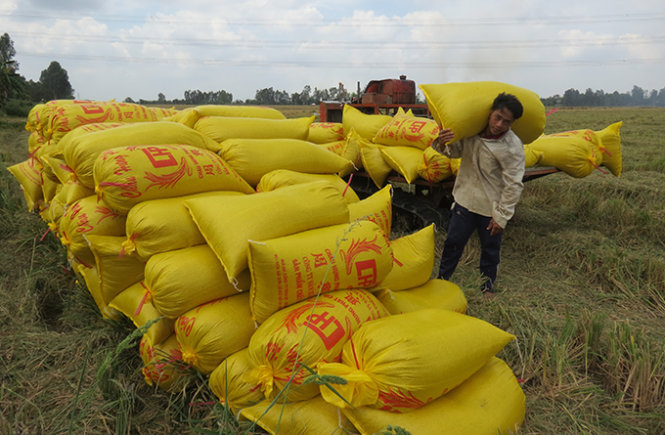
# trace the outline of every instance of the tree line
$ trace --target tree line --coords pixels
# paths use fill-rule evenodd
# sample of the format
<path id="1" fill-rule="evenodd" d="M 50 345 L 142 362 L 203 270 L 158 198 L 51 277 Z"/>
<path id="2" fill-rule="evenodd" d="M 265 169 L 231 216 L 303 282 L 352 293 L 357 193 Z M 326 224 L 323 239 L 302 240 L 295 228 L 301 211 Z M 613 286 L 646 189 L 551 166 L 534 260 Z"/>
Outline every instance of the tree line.
<path id="1" fill-rule="evenodd" d="M 9 115 L 26 116 L 31 107 L 35 104 L 55 99 L 74 99 L 74 90 L 70 84 L 67 72 L 57 61 L 52 61 L 46 69 L 41 72 L 39 81 L 27 80 L 18 73 L 19 65 L 14 58 L 16 54 L 12 39 L 6 32 L 0 38 L 0 111 Z M 130 97 L 125 98 L 125 102 L 137 102 L 141 104 L 184 105 L 227 104 L 290 105 L 308 105 L 317 104 L 323 101 L 358 101 L 360 97 L 359 92 L 348 92 L 341 82 L 335 87 L 320 89 L 305 85 L 301 91 L 290 93 L 284 90 L 277 90 L 272 87 L 257 90 L 254 97 L 243 100 L 233 98 L 232 93 L 222 90 L 212 91 L 186 90 L 182 99 L 167 100 L 163 93 L 159 93 L 156 100 L 141 100 L 135 101 Z M 566 90 L 563 95 L 556 95 L 541 99 L 546 106 L 644 106 L 665 107 L 665 88 L 658 90 L 646 90 L 634 85 L 631 92 L 621 93 L 617 92 L 607 93 L 602 90 L 594 90 L 590 88 L 583 92 L 573 89 Z M 416 94 L 416 103 L 424 103 L 421 94 Z"/>

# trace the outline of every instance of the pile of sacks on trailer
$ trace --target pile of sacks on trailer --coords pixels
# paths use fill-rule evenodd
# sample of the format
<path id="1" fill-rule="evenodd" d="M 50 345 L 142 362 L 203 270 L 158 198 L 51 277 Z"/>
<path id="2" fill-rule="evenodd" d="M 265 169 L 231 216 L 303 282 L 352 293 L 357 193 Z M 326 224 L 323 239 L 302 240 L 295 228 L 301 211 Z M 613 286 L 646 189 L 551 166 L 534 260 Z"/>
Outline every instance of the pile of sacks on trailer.
<path id="1" fill-rule="evenodd" d="M 511 369 L 495 355 L 515 337 L 481 320 L 465 314 L 467 302 L 461 289 L 451 282 L 431 278 L 434 267 L 434 226 L 393 238 L 390 185 L 361 200 L 341 176 L 359 169 L 358 160 L 343 157 L 355 146 L 367 170 L 367 155 L 399 147 L 374 145 L 361 136 L 369 121 L 357 123 L 345 136 L 346 124 L 355 118 L 348 108 L 342 125 L 314 123 L 314 117 L 287 119 L 276 109 L 234 106 L 202 106 L 181 111 L 154 109 L 123 103 L 56 101 L 34 107 L 28 121 L 30 158 L 10 169 L 22 185 L 29 209 L 38 211 L 66 248 L 73 269 L 80 275 L 104 318 L 126 316 L 145 331 L 139 348 L 147 382 L 168 389 L 180 387 L 194 369 L 208 376 L 211 389 L 235 414 L 256 422 L 272 433 L 329 433 L 339 427 L 371 434 L 391 424 L 418 433 L 515 431 L 524 419 L 525 397 Z"/>
<path id="2" fill-rule="evenodd" d="M 547 115 L 538 95 L 526 89 L 497 82 L 468 82 L 420 85 L 433 118 L 415 117 L 412 113 L 399 110 L 395 115 L 367 114 L 349 105 L 344 106 L 341 126 L 329 123 L 329 132 L 338 131 L 337 142 L 328 143 L 329 149 L 353 161 L 355 168 L 364 170 L 378 187 L 383 187 L 389 174 L 397 172 L 410 184 L 418 178 L 434 184 L 457 175 L 461 159 L 449 159 L 433 150 L 430 145 L 438 135 L 441 126 L 452 129 L 455 133 L 457 140 L 477 134 L 485 125 L 493 98 L 501 92 L 513 93 L 523 102 L 524 115 L 514 123 L 513 129 L 525 145 L 525 167 L 541 166 L 554 167 L 576 178 L 584 177 L 603 166 L 616 176 L 620 176 L 622 168 L 620 133 L 622 122 L 617 122 L 599 131 L 584 129 L 543 135 Z M 327 135 L 327 140 L 334 138 Z"/>

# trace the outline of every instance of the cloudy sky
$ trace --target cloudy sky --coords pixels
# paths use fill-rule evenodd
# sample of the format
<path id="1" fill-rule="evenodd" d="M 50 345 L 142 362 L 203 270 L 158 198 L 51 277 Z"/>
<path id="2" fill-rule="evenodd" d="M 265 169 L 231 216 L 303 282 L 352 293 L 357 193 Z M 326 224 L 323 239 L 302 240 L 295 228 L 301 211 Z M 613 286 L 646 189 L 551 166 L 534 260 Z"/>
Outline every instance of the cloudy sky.
<path id="1" fill-rule="evenodd" d="M 335 87 L 341 82 L 351 91 L 373 79 L 396 78 L 402 73 L 419 84 L 494 79 L 530 89 L 544 97 L 564 93 L 568 88 L 628 92 L 636 85 L 646 90 L 665 88 L 665 6 L 662 0 L 467 0 L 298 1 L 280 0 L 113 0 L 1 0 L 0 5 L 0 33 L 8 33 L 14 42 L 20 75 L 36 81 L 52 60 L 58 61 L 67 71 L 76 96 L 82 99 L 156 99 L 160 92 L 168 99 L 183 98 L 185 90 L 228 91 L 237 99 L 253 98 L 258 89 L 270 87 L 291 93 L 301 91 L 306 84 L 318 89 Z"/>

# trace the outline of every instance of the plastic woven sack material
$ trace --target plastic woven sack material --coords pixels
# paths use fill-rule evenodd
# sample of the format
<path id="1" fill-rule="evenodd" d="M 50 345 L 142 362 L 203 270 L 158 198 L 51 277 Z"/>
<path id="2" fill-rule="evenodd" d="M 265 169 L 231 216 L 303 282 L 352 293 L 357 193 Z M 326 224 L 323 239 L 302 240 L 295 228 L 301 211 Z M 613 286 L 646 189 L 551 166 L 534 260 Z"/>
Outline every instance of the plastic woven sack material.
<path id="1" fill-rule="evenodd" d="M 113 122 L 131 123 L 159 121 L 163 118 L 173 115 L 177 111 L 168 109 L 149 107 L 132 103 L 127 103 L 96 101 L 81 101 L 75 100 L 69 103 L 59 104 L 51 107 L 48 123 L 47 132 L 43 137 L 48 138 L 50 144 L 55 144 L 70 131 L 81 125 L 92 123 Z"/>
<path id="2" fill-rule="evenodd" d="M 605 154 L 603 157 L 602 165 L 606 167 L 615 176 L 620 177 L 622 172 L 622 152 L 620 132 L 623 122 L 619 121 L 610 125 L 604 129 L 595 132 L 600 138 Z"/>
<path id="3" fill-rule="evenodd" d="M 343 411 L 362 435 L 378 434 L 388 424 L 400 427 L 413 434 L 426 435 L 437 435 L 443 433 L 452 433 L 462 435 L 519 433 L 525 414 L 525 396 L 515 376 L 505 362 L 495 357 L 465 382 L 447 394 L 423 407 L 407 413 L 397 413 L 366 407 L 353 409 L 346 407 Z"/>
<path id="4" fill-rule="evenodd" d="M 279 402 L 270 407 L 270 401 L 265 401 L 250 407 L 240 410 L 241 417 L 252 421 L 256 421 L 258 425 L 272 435 L 279 433 L 307 435 L 336 434 L 356 433 L 355 429 L 348 419 L 338 409 L 324 401 L 322 397 L 318 396 L 309 400 L 292 403 L 283 404 Z"/>
<path id="5" fill-rule="evenodd" d="M 264 241 L 249 241 L 249 266 L 251 273 L 250 306 L 254 320 L 261 323 L 278 310 L 294 304 L 315 295 L 348 288 L 361 289 L 369 289 L 378 285 L 390 272 L 393 266 L 392 250 L 387 238 L 378 225 L 365 220 L 354 223 L 324 227 Z"/>
<path id="6" fill-rule="evenodd" d="M 374 137 L 372 141 L 375 143 L 388 146 L 408 146 L 417 148 L 423 150 L 430 146 L 433 140 L 437 138 L 439 133 L 440 129 L 436 122 L 430 118 L 400 116 L 396 115 L 393 119 L 381 128 Z"/>
<path id="7" fill-rule="evenodd" d="M 251 385 L 244 381 L 244 375 L 253 368 L 250 361 L 248 348 L 245 348 L 230 355 L 215 368 L 209 377 L 209 386 L 221 403 L 226 405 L 233 410 L 234 414 L 237 414 L 239 410 L 256 404 L 264 400 L 264 396 L 259 387 L 255 385 Z"/>
<path id="8" fill-rule="evenodd" d="M 208 198 L 223 196 L 244 195 L 240 192 L 228 191 L 213 191 L 189 195 L 144 201 L 133 206 L 128 212 L 125 230 L 127 235 L 127 239 L 123 246 L 125 255 L 136 255 L 143 260 L 147 260 L 153 255 L 163 252 L 171 251 L 204 244 L 205 241 L 184 203 L 187 199 L 200 198 Z"/>
<path id="9" fill-rule="evenodd" d="M 99 290 L 103 303 L 107 304 L 122 291 L 137 282 L 141 281 L 144 277 L 145 263 L 134 257 L 121 255 L 124 237 L 100 235 L 95 234 L 86 236 L 95 259 L 95 265 L 100 281 Z"/>
<path id="10" fill-rule="evenodd" d="M 354 222 L 360 220 L 367 220 L 373 222 L 379 226 L 386 236 L 390 237 L 392 224 L 392 186 L 388 185 L 371 195 L 357 202 L 349 204 L 349 221 Z"/>
<path id="11" fill-rule="evenodd" d="M 313 122 L 310 127 L 307 139 L 309 141 L 318 144 L 323 144 L 342 140 L 345 138 L 343 124 L 338 122 Z"/>
<path id="12" fill-rule="evenodd" d="M 427 282 L 431 277 L 434 265 L 435 253 L 434 251 L 435 245 L 434 223 L 420 230 L 393 240 L 389 243 L 392 249 L 393 259 L 393 267 L 386 277 L 381 281 L 380 285 L 391 290 L 396 291 L 419 286 Z"/>
<path id="13" fill-rule="evenodd" d="M 43 196 L 41 174 L 41 169 L 39 163 L 36 159 L 30 158 L 22 162 L 11 166 L 6 169 L 13 175 L 20 184 L 26 203 L 28 211 L 33 211 L 37 209 L 43 201 Z"/>
<path id="14" fill-rule="evenodd" d="M 219 299 L 202 305 L 183 314 L 176 320 L 175 331 L 178 343 L 182 352 L 183 361 L 191 365 L 204 374 L 209 374 L 228 356 L 248 346 L 250 338 L 255 330 L 254 323 L 251 319 L 249 304 L 249 295 L 245 293 Z"/>
<path id="15" fill-rule="evenodd" d="M 125 217 L 113 211 L 102 202 L 98 202 L 94 195 L 80 199 L 68 207 L 59 222 L 60 239 L 62 244 L 69 249 L 74 256 L 88 264 L 93 264 L 95 260 L 88 243 L 86 237 L 93 234 L 112 236 L 123 236 L 125 232 Z"/>
<path id="16" fill-rule="evenodd" d="M 315 116 L 286 119 L 274 119 L 258 118 L 211 116 L 204 116 L 197 121 L 193 128 L 203 134 L 220 143 L 228 139 L 236 139 L 241 138 L 252 139 L 295 139 L 306 140 L 308 136 L 310 124 L 314 121 Z"/>
<path id="17" fill-rule="evenodd" d="M 342 122 L 345 136 L 347 137 L 352 128 L 362 137 L 366 139 L 371 140 L 384 125 L 391 121 L 393 117 L 389 115 L 373 114 L 366 114 L 354 107 L 346 104 L 343 109 L 343 113 Z"/>
<path id="18" fill-rule="evenodd" d="M 231 166 L 252 186 L 256 186 L 264 175 L 274 170 L 281 169 L 286 169 L 299 172 L 321 174 L 332 174 L 349 171 L 353 164 L 348 160 L 329 152 L 313 143 L 297 139 L 228 139 L 221 144 L 220 156 Z"/>
<path id="19" fill-rule="evenodd" d="M 416 311 L 429 308 L 445 309 L 465 314 L 467 307 L 467 300 L 463 292 L 460 287 L 450 281 L 439 279 L 432 279 L 419 286 L 399 291 L 393 291 L 384 288 L 373 293 L 392 315 Z"/>
<path id="20" fill-rule="evenodd" d="M 475 82 L 459 82 L 439 84 L 424 84 L 419 86 L 425 95 L 430 112 L 437 123 L 451 129 L 455 134 L 454 141 L 479 134 L 487 124 L 493 101 L 499 94 L 503 92 L 515 95 L 520 101 L 524 109 L 522 117 L 516 120 L 512 126 L 513 130 L 525 145 L 538 138 L 543 133 L 545 125 L 545 108 L 537 94 L 527 89 L 496 81 L 477 81 Z"/>
<path id="21" fill-rule="evenodd" d="M 599 149 L 599 139 L 597 134 L 591 130 L 579 130 L 575 131 L 563 132 L 549 135 L 543 135 L 527 146 L 535 152 L 542 153 L 540 164 L 547 166 L 553 166 L 576 178 L 582 178 L 591 174 L 602 162 L 602 155 Z"/>
<path id="22" fill-rule="evenodd" d="M 142 327 L 151 321 L 159 319 L 148 328 L 144 335 L 144 337 L 151 346 L 162 342 L 172 335 L 175 322 L 173 319 L 162 318 L 162 316 L 150 302 L 145 300 L 145 288 L 142 282 L 137 282 L 121 292 L 109 302 L 108 307 L 116 310 L 132 321 L 133 324 L 138 328 Z"/>
<path id="23" fill-rule="evenodd" d="M 369 141 L 360 141 L 360 154 L 362 162 L 362 166 L 370 176 L 372 180 L 378 188 L 384 187 L 387 178 L 393 169 L 386 161 L 381 151 L 383 146 L 374 144 Z"/>
<path id="24" fill-rule="evenodd" d="M 196 307 L 214 300 L 238 294 L 243 290 L 248 291 L 250 286 L 250 275 L 248 270 L 241 272 L 234 286 L 228 281 L 225 270 L 212 250 L 207 244 L 160 253 L 152 256 L 146 262 L 144 279 L 146 290 L 149 294 L 149 298 L 160 313 L 168 318 L 175 318 Z"/>
<path id="25" fill-rule="evenodd" d="M 122 214 L 126 214 L 134 205 L 147 200 L 168 198 L 210 191 L 235 191 L 245 193 L 254 193 L 253 188 L 230 166 L 221 158 L 213 152 L 188 145 L 143 145 L 115 148 L 103 152 L 96 161 L 94 169 L 95 191 L 100 198 L 113 209 Z"/>
<path id="26" fill-rule="evenodd" d="M 153 145 L 186 145 L 215 152 L 219 151 L 219 144 L 198 132 L 179 123 L 162 121 L 120 125 L 119 127 L 101 130 L 80 135 L 69 140 L 70 133 L 62 140 L 67 142 L 61 145 L 65 161 L 80 182 L 89 187 L 94 187 L 94 165 L 97 157 L 105 151 L 115 148 L 121 147 Z"/>
<path id="27" fill-rule="evenodd" d="M 418 173 L 423 161 L 423 151 L 417 148 L 406 146 L 386 146 L 380 149 L 385 162 L 394 170 L 405 178 L 406 182 L 410 184 L 418 177 Z"/>
<path id="28" fill-rule="evenodd" d="M 367 406 L 395 412 L 408 412 L 421 407 L 452 390 L 474 374 L 515 337 L 483 320 L 448 310 L 426 309 L 387 317 L 364 323 L 344 346 L 341 363 L 328 363 L 319 365 L 319 375 L 331 375 L 343 377 L 348 383 L 337 385 L 338 396 L 325 387 L 320 390 L 325 400 L 341 408 Z"/>
<path id="29" fill-rule="evenodd" d="M 267 399 L 273 399 L 289 383 L 287 401 L 297 401 L 311 399 L 319 394 L 317 385 L 312 383 L 302 384 L 311 373 L 296 361 L 314 370 L 319 363 L 337 360 L 344 345 L 352 334 L 366 321 L 387 316 L 389 312 L 366 290 L 342 290 L 321 295 L 318 299 L 309 299 L 279 311 L 268 318 L 256 331 L 252 336 L 249 345 L 251 364 L 255 367 L 246 374 L 245 381 L 254 386 L 259 386 Z"/>
<path id="30" fill-rule="evenodd" d="M 447 179 L 453 176 L 451 161 L 448 157 L 437 152 L 432 148 L 430 147 L 424 150 L 422 157 L 423 160 L 417 171 L 417 176 L 431 183 L 437 183 Z"/>
<path id="31" fill-rule="evenodd" d="M 264 192 L 242 196 L 188 199 L 185 203 L 205 239 L 222 263 L 226 271 L 229 281 L 233 281 L 238 274 L 248 267 L 247 258 L 249 240 L 266 240 L 316 228 L 348 222 L 348 206 L 337 190 L 325 182 L 319 181 L 289 186 L 269 192 Z"/>
<path id="32" fill-rule="evenodd" d="M 266 174 L 262 177 L 256 188 L 257 192 L 262 192 L 271 191 L 283 187 L 292 185 L 318 181 L 324 181 L 328 182 L 339 191 L 347 203 L 353 203 L 359 201 L 359 197 L 346 181 L 336 174 L 316 174 L 299 172 L 286 169 L 277 169 Z"/>
<path id="33" fill-rule="evenodd" d="M 151 343 L 147 336 L 142 337 L 139 347 L 139 352 L 144 365 L 142 370 L 146 383 L 151 386 L 156 385 L 167 391 L 176 391 L 183 388 L 186 383 L 186 378 L 190 375 L 186 369 L 186 365 L 182 359 L 182 355 L 175 334 L 171 334 L 167 339 L 160 343 Z"/>

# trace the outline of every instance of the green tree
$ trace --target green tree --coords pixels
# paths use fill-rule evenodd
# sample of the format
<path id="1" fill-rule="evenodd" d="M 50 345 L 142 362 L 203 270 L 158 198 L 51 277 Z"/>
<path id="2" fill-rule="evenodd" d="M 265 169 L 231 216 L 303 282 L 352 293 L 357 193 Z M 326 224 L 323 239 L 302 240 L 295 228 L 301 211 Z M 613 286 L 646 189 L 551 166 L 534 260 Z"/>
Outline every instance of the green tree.
<path id="1" fill-rule="evenodd" d="M 16 52 L 14 48 L 13 42 L 8 34 L 4 33 L 0 38 L 0 106 L 4 106 L 7 100 L 14 97 L 22 96 L 25 89 L 25 79 L 17 73 L 19 65 L 14 59 Z"/>
<path id="2" fill-rule="evenodd" d="M 73 98 L 74 91 L 69 81 L 67 71 L 61 67 L 57 61 L 52 61 L 47 69 L 41 72 L 40 79 L 43 89 L 45 100 L 62 99 L 66 99 Z"/>

